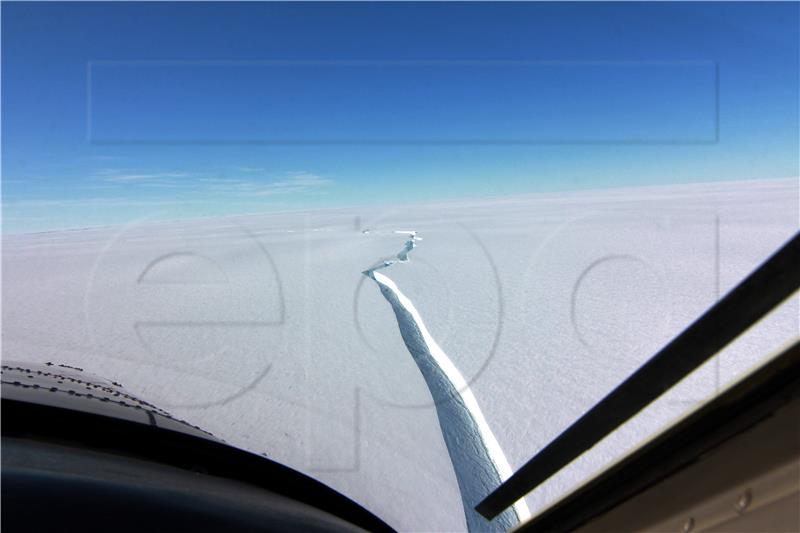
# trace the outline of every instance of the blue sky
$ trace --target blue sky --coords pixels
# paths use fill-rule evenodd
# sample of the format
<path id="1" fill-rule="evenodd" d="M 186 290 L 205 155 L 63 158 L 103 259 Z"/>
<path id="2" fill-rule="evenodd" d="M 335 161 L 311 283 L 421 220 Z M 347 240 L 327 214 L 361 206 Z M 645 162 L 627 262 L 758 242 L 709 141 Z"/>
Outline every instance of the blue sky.
<path id="1" fill-rule="evenodd" d="M 12 233 L 122 223 L 144 217 L 173 218 L 647 184 L 798 176 L 798 82 L 800 10 L 797 3 L 509 4 L 328 3 L 314 4 L 240 3 L 2 3 L 2 161 L 3 231 Z"/>

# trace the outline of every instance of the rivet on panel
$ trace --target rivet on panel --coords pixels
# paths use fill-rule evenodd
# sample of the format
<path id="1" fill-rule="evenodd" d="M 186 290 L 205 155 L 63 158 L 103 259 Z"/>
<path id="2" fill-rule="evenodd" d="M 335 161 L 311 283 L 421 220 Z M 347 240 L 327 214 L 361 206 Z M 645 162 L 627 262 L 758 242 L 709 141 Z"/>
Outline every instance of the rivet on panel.
<path id="1" fill-rule="evenodd" d="M 738 498 L 735 506 L 737 513 L 742 514 L 747 508 L 750 504 L 752 499 L 752 493 L 750 489 L 746 489 Z"/>

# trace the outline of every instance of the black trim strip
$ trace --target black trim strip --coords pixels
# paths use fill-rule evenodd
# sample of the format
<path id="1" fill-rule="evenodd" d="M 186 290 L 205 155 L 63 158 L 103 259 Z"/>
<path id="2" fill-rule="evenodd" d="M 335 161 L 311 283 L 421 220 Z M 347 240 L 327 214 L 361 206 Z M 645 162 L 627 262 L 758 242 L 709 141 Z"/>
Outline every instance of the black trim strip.
<path id="1" fill-rule="evenodd" d="M 800 285 L 800 232 L 746 278 L 622 383 L 570 426 L 475 507 L 487 520 L 492 518 L 539 485 L 616 429 L 724 347 L 796 291 Z"/>
<path id="2" fill-rule="evenodd" d="M 571 531 L 602 515 L 622 503 L 686 467 L 727 441 L 736 437 L 787 406 L 800 401 L 800 340 L 745 379 L 627 457 L 556 504 L 517 529 L 515 533 L 528 532 Z M 765 458 L 779 464 L 782 457 Z M 798 445 L 796 438 L 794 443 L 785 443 L 788 449 Z"/>

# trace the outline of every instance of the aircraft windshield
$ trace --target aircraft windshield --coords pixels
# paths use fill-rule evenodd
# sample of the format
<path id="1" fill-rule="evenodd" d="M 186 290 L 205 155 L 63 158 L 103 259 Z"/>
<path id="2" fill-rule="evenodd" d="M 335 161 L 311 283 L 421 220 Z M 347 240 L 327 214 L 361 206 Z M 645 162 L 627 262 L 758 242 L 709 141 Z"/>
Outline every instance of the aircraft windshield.
<path id="1" fill-rule="evenodd" d="M 131 393 L 235 445 L 308 473 L 360 503 L 397 529 L 415 531 L 507 530 L 536 513 L 709 398 L 798 334 L 796 295 L 632 420 L 489 523 L 473 507 L 740 281 L 798 231 L 800 11 L 797 3 L 113 3 L 2 3 L 2 357 L 9 360 L 72 365 L 124 385 Z"/>

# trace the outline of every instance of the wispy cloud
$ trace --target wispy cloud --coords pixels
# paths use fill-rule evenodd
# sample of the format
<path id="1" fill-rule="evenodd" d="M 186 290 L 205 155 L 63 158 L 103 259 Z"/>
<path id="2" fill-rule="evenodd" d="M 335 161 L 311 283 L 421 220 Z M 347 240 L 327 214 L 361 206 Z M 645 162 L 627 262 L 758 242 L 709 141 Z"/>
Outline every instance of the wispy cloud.
<path id="1" fill-rule="evenodd" d="M 286 187 L 317 187 L 331 185 L 333 180 L 310 173 L 303 172 L 305 173 L 293 173 L 285 179 L 281 181 L 274 182 L 270 185 L 277 188 Z"/>
<path id="2" fill-rule="evenodd" d="M 236 178 L 201 178 L 197 181 L 209 184 L 209 191 L 223 193 L 236 193 L 243 196 L 266 196 L 316 192 L 325 187 L 332 185 L 334 181 L 306 171 L 294 171 L 285 173 L 282 177 L 273 181 L 267 182 Z"/>
<path id="3" fill-rule="evenodd" d="M 198 182 L 214 184 L 229 184 L 248 183 L 248 181 L 246 180 L 234 178 L 216 177 L 210 177 L 206 178 L 198 178 Z"/>
<path id="4" fill-rule="evenodd" d="M 0 177 L 0 183 L 11 184 L 40 184 L 47 181 L 47 178 L 43 176 L 25 176 L 27 177 L 16 178 L 12 178 Z"/>
<path id="5" fill-rule="evenodd" d="M 105 181 L 118 183 L 123 182 L 135 182 L 166 179 L 173 178 L 182 178 L 191 176 L 191 174 L 183 172 L 163 172 L 161 173 L 139 173 L 119 174 L 107 175 L 103 178 Z"/>
<path id="6" fill-rule="evenodd" d="M 262 185 L 258 190 L 252 191 L 252 194 L 258 196 L 265 196 L 269 195 L 298 193 L 316 190 L 334 184 L 333 180 L 314 174 L 307 172 L 291 172 L 283 179 Z"/>
<path id="7" fill-rule="evenodd" d="M 145 181 L 141 182 L 141 187 L 154 188 L 161 188 L 172 189 L 182 187 L 187 184 L 186 182 L 174 181 L 168 181 L 155 180 L 151 181 Z"/>
<path id="8" fill-rule="evenodd" d="M 122 197 L 86 197 L 88 198 L 68 199 L 37 199 L 3 202 L 4 209 L 70 208 L 115 207 L 148 207 L 170 205 L 180 205 L 188 202 L 182 199 L 168 200 L 154 200 L 134 199 Z"/>
<path id="9" fill-rule="evenodd" d="M 266 170 L 265 168 L 258 167 L 240 166 L 236 166 L 235 169 L 242 172 L 262 172 Z"/>
<path id="10" fill-rule="evenodd" d="M 127 168 L 103 168 L 94 171 L 94 174 L 101 176 L 114 175 L 129 172 L 134 172 L 134 170 Z"/>
<path id="11" fill-rule="evenodd" d="M 116 185 L 107 183 L 96 184 L 96 183 L 85 185 L 81 185 L 79 189 L 88 190 L 106 190 L 119 188 Z"/>

